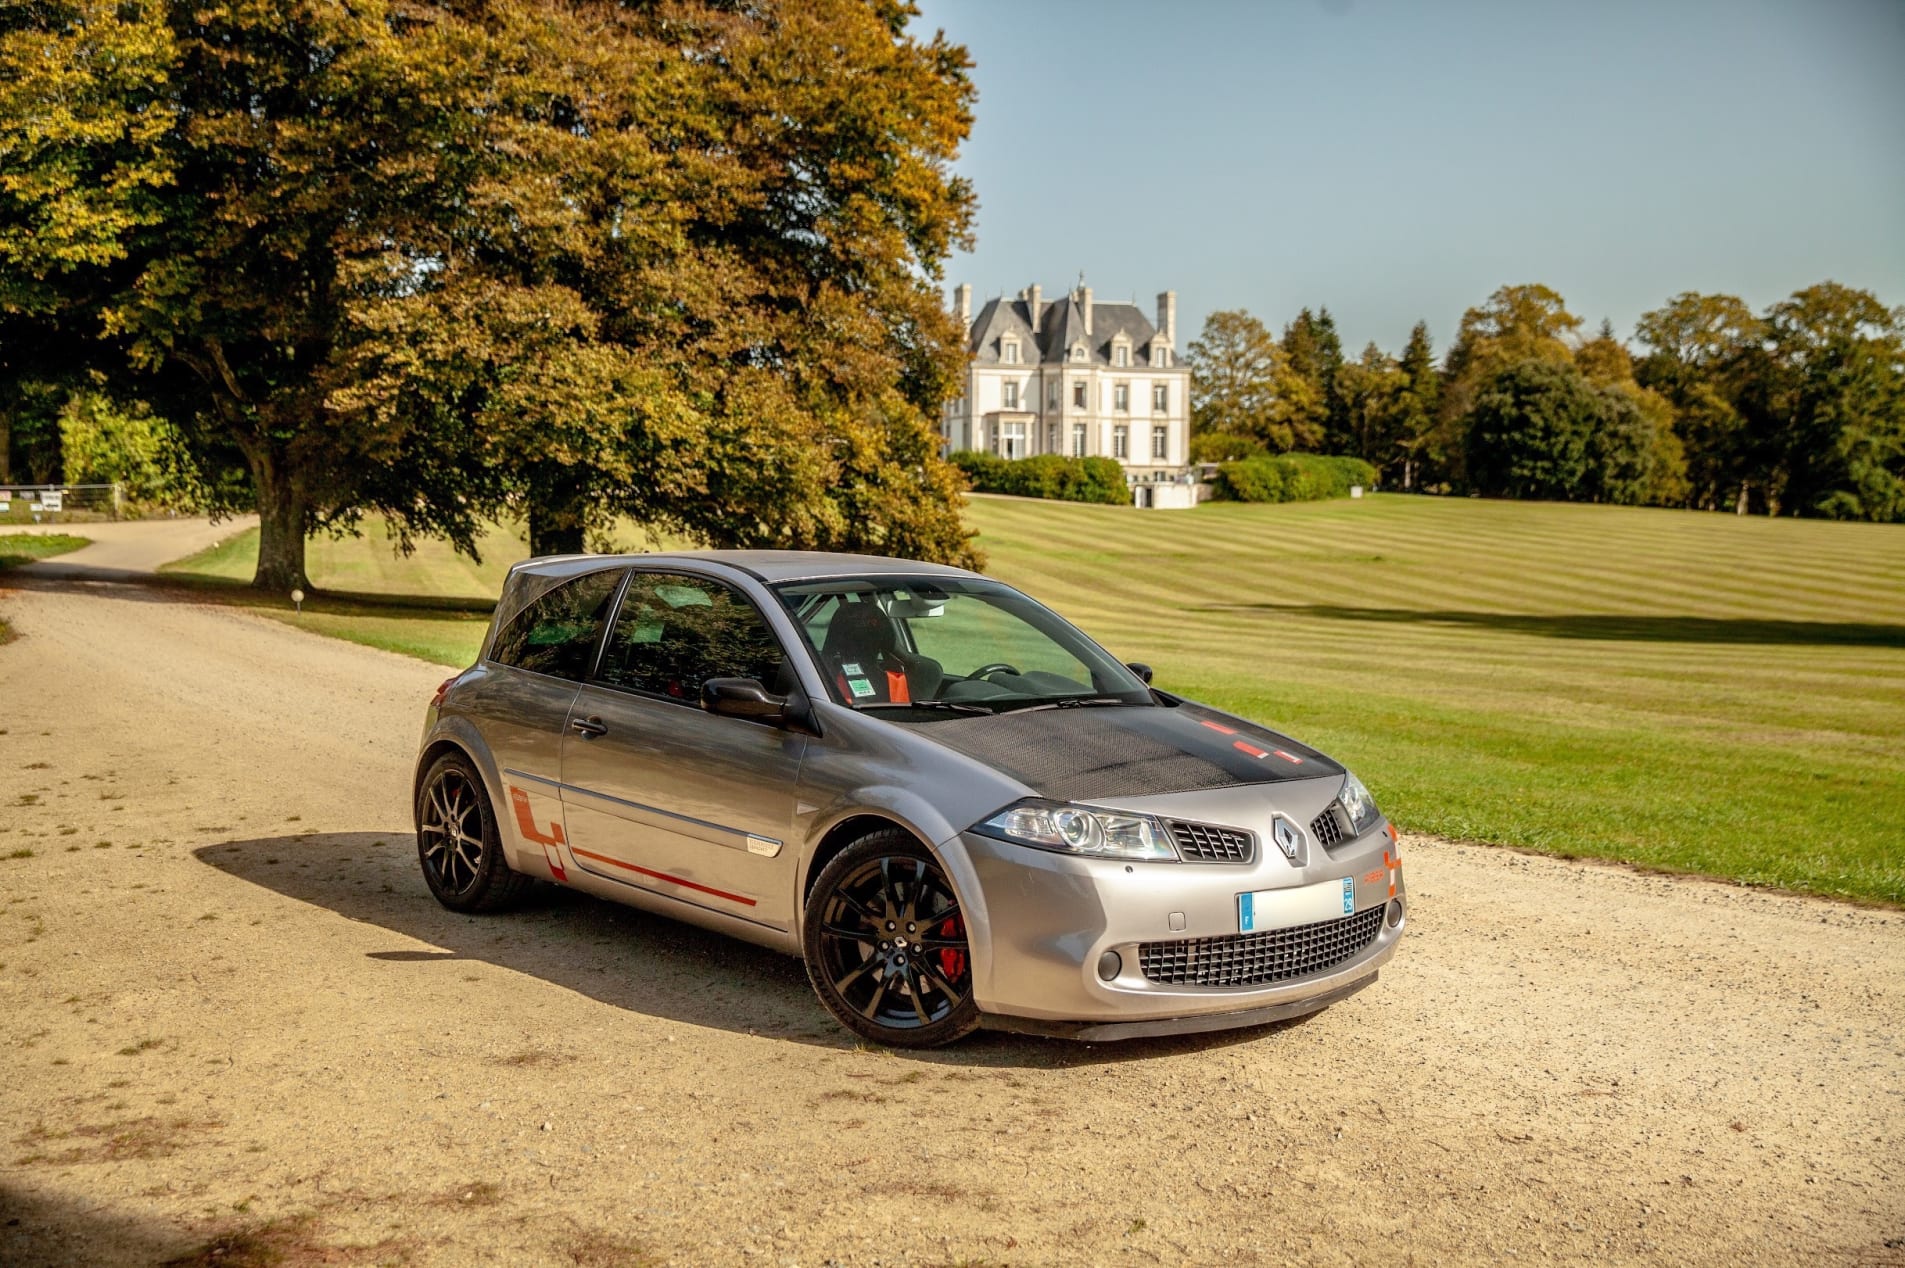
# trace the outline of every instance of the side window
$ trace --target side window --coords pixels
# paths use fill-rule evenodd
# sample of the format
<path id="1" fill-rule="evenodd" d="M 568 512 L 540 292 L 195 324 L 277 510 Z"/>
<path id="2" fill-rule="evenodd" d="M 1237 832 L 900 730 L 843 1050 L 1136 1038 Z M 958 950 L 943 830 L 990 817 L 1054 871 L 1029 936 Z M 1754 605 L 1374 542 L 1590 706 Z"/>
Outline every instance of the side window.
<path id="1" fill-rule="evenodd" d="M 781 646 L 759 613 L 747 599 L 720 582 L 684 575 L 637 572 L 631 579 L 597 676 L 598 683 L 698 703 L 703 682 L 716 676 L 758 679 L 769 691 L 786 691 L 790 683 Z"/>
<path id="2" fill-rule="evenodd" d="M 498 636 L 490 658 L 502 664 L 558 677 L 579 680 L 585 676 L 623 570 L 618 568 L 589 573 L 563 583 L 523 608 Z"/>

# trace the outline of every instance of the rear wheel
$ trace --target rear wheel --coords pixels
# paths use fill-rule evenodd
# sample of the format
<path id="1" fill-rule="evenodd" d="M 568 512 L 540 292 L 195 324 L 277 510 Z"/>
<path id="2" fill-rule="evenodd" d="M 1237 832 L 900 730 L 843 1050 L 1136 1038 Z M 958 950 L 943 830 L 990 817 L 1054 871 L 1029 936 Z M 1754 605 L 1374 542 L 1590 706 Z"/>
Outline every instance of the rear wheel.
<path id="1" fill-rule="evenodd" d="M 829 862 L 814 885 L 806 906 L 803 943 L 810 980 L 827 1009 L 854 1033 L 883 1045 L 932 1048 L 961 1038 L 979 1026 L 979 1013 L 971 991 L 971 962 L 964 913 L 952 887 L 934 856 L 909 833 L 889 828 L 858 839 Z"/>
<path id="2" fill-rule="evenodd" d="M 510 869 L 504 858 L 490 800 L 481 778 L 465 755 L 449 752 L 432 764 L 419 789 L 416 811 L 419 859 L 428 886 L 441 905 L 460 913 L 496 912 L 517 904 L 531 886 L 533 880 Z"/>

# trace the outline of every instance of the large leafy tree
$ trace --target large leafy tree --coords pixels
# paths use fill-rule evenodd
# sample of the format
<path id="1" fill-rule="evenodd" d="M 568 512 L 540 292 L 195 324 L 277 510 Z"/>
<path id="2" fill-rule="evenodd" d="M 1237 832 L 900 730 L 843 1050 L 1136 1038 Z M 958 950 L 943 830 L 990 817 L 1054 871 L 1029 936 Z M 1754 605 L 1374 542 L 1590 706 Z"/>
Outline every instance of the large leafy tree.
<path id="1" fill-rule="evenodd" d="M 1192 412 L 1193 446 L 1200 456 L 1214 460 L 1265 451 L 1282 452 L 1316 447 L 1323 439 L 1323 422 L 1315 387 L 1293 370 L 1284 351 L 1264 324 L 1245 310 L 1221 310 L 1208 316 L 1203 331 L 1187 350 L 1192 374 Z"/>
<path id="2" fill-rule="evenodd" d="M 1738 404 L 1747 381 L 1764 368 L 1765 325 L 1738 297 L 1684 292 L 1639 318 L 1635 333 L 1644 353 L 1634 365 L 1636 381 L 1667 399 L 1674 412 L 1674 429 L 1685 450 L 1689 502 L 1698 508 L 1719 509 L 1730 501 L 1743 513 L 1760 464 L 1754 450 L 1765 447 L 1749 434 Z"/>
<path id="3" fill-rule="evenodd" d="M 1772 306 L 1767 317 L 1768 363 L 1746 402 L 1746 411 L 1768 443 L 1768 512 L 1776 515 L 1783 505 L 1795 513 L 1887 521 L 1905 519 L 1905 312 L 1887 310 L 1870 292 L 1828 282 L 1811 286 Z"/>
<path id="4" fill-rule="evenodd" d="M 1431 339 L 1426 322 L 1418 322 L 1413 328 L 1398 365 L 1404 384 L 1396 421 L 1398 460 L 1401 487 L 1406 490 L 1415 488 L 1425 466 L 1447 470 L 1447 455 L 1435 451 L 1441 392 L 1441 375 L 1435 363 Z"/>
<path id="5" fill-rule="evenodd" d="M 249 471 L 263 522 L 258 582 L 301 582 L 305 533 L 382 510 L 406 533 L 439 533 L 469 547 L 480 514 L 513 508 L 526 516 L 535 550 L 572 549 L 619 514 L 721 543 L 860 548 L 969 559 L 954 470 L 936 459 L 929 420 L 957 368 L 958 340 L 931 284 L 947 251 L 968 234 L 973 198 L 945 168 L 969 126 L 971 93 L 962 49 L 907 34 L 910 7 L 887 0 L 821 0 L 800 4 L 552 5 L 519 0 L 435 9 L 317 1 L 37 5 L 26 28 L 58 48 L 25 69 L 28 103 L 57 100 L 70 80 L 109 103 L 92 44 L 103 15 L 128 15 L 153 45 L 145 111 L 164 126 L 134 136 L 123 117 L 111 139 L 59 124 L 63 144 L 97 169 L 105 150 L 129 149 L 152 180 L 128 183 L 126 224 L 97 259 L 65 271 L 21 266 L 29 282 L 55 282 L 65 311 L 99 324 L 143 394 L 185 428 L 202 460 L 237 458 Z M 45 215 L 46 197 L 9 213 Z"/>
<path id="6" fill-rule="evenodd" d="M 1344 434 L 1347 423 L 1347 407 L 1339 388 L 1338 377 L 1345 363 L 1343 349 L 1333 318 L 1326 307 L 1314 313 L 1306 307 L 1285 327 L 1280 345 L 1291 373 L 1304 381 L 1308 388 L 1303 424 L 1321 433 L 1319 444 L 1335 449 L 1343 448 L 1348 442 Z"/>
<path id="7" fill-rule="evenodd" d="M 1408 408 L 1408 381 L 1395 360 L 1370 341 L 1358 359 L 1337 368 L 1333 387 L 1341 405 L 1342 417 L 1334 448 L 1372 463 L 1384 477 L 1403 460 L 1402 443 Z"/>

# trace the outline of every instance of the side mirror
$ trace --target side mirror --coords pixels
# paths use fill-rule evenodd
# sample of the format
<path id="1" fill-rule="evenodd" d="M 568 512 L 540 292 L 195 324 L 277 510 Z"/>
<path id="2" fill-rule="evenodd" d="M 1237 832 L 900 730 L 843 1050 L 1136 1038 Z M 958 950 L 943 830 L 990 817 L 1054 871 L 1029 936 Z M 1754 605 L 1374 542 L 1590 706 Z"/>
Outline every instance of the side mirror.
<path id="1" fill-rule="evenodd" d="M 722 715 L 748 718 L 763 721 L 778 722 L 783 719 L 787 703 L 786 698 L 770 694 L 758 680 L 750 678 L 711 678 L 702 683 L 701 696 L 702 704 L 707 711 Z"/>
<path id="2" fill-rule="evenodd" d="M 1150 665 L 1139 662 L 1130 662 L 1125 666 L 1147 685 L 1151 684 L 1153 677 L 1153 670 Z"/>

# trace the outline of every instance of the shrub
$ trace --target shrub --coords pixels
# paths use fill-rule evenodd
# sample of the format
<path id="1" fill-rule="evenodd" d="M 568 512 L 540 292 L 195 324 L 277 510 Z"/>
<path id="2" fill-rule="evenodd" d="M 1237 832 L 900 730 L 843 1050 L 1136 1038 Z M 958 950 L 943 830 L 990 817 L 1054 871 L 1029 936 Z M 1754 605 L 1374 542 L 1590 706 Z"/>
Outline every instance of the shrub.
<path id="1" fill-rule="evenodd" d="M 1351 486 L 1374 487 L 1377 472 L 1371 463 L 1352 457 L 1294 453 L 1271 456 L 1252 457 L 1220 464 L 1213 486 L 1213 494 L 1217 499 L 1250 502 L 1285 502 L 1317 500 L 1348 496 Z"/>
<path id="2" fill-rule="evenodd" d="M 1012 460 L 977 450 L 953 453 L 951 460 L 965 472 L 975 491 L 1079 502 L 1125 505 L 1133 500 L 1121 465 L 1113 459 L 1100 457 L 1076 458 L 1047 454 Z"/>

